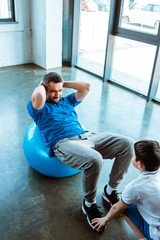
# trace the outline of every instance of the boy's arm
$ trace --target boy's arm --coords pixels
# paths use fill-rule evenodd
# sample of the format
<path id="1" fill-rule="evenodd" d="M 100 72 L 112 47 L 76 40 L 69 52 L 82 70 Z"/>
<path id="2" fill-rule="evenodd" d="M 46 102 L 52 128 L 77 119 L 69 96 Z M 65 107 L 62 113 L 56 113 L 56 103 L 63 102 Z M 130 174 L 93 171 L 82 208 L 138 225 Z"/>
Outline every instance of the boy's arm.
<path id="1" fill-rule="evenodd" d="M 117 202 L 117 203 L 113 205 L 108 213 L 105 217 L 100 218 L 96 218 L 92 220 L 92 224 L 94 227 L 95 230 L 97 227 L 97 232 L 99 232 L 101 228 L 108 224 L 109 222 L 119 216 L 123 211 L 129 207 L 129 206 L 123 203 L 121 199 Z"/>
<path id="2" fill-rule="evenodd" d="M 37 87 L 36 87 L 32 95 L 32 104 L 34 108 L 38 110 L 42 108 L 43 108 L 44 105 L 46 100 L 46 92 L 45 88 L 42 83 Z"/>
<path id="3" fill-rule="evenodd" d="M 85 82 L 73 82 L 67 81 L 69 82 L 64 82 L 63 85 L 63 87 L 70 88 L 72 88 L 78 91 L 76 93 L 75 96 L 76 100 L 78 101 L 82 101 L 87 95 L 90 89 L 90 84 Z"/>

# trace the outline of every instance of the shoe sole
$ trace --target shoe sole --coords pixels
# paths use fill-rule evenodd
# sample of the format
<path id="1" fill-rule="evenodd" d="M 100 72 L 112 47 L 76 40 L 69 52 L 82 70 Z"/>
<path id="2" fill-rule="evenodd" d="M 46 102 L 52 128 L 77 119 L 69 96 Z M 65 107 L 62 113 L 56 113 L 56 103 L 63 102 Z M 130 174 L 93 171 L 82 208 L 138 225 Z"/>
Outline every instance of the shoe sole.
<path id="1" fill-rule="evenodd" d="M 87 215 L 86 211 L 85 211 L 84 206 L 82 205 L 82 210 L 84 214 L 84 213 L 91 228 L 94 229 L 95 231 L 97 231 L 97 229 L 94 229 L 94 226 L 91 223 L 88 217 L 88 215 Z M 103 232 L 104 229 L 103 230 L 101 229 L 100 232 Z M 105 227 L 104 227 L 105 228 Z"/>
<path id="2" fill-rule="evenodd" d="M 90 221 L 86 212 L 83 205 L 82 206 L 82 210 L 86 217 L 89 224 L 92 228 L 93 229 L 94 228 Z M 96 230 L 96 229 L 95 228 L 95 230 Z"/>
<path id="3" fill-rule="evenodd" d="M 111 202 L 106 196 L 104 192 L 102 194 L 103 199 L 110 204 L 111 208 L 113 204 Z"/>

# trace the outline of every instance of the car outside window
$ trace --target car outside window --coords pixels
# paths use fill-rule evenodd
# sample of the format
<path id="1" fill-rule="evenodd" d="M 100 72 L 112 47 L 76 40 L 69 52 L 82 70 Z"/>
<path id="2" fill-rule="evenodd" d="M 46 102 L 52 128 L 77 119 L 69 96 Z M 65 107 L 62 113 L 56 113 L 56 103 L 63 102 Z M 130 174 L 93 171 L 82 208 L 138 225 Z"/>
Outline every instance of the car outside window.
<path id="1" fill-rule="evenodd" d="M 130 8 L 130 10 L 139 10 L 140 7 L 139 4 L 133 4 Z"/>
<path id="2" fill-rule="evenodd" d="M 156 12 L 160 12 L 160 5 L 153 5 L 153 11 Z"/>

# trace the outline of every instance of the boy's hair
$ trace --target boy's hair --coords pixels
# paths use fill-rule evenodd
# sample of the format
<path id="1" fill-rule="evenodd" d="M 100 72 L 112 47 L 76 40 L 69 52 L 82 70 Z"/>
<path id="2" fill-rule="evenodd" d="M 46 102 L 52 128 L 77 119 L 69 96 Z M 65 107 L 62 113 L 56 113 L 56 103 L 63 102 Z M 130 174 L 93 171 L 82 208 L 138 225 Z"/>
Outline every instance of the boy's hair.
<path id="1" fill-rule="evenodd" d="M 62 77 L 57 73 L 55 72 L 51 72 L 45 75 L 44 76 L 43 80 L 43 84 L 47 89 L 49 82 L 59 83 L 64 81 L 63 80 Z"/>
<path id="2" fill-rule="evenodd" d="M 160 146 L 158 142 L 157 141 L 149 140 L 142 140 L 140 141 L 139 141 L 134 144 L 134 148 L 136 157 L 136 161 L 140 161 L 139 160 L 143 162 L 146 171 L 153 171 L 157 170 L 160 166 Z"/>

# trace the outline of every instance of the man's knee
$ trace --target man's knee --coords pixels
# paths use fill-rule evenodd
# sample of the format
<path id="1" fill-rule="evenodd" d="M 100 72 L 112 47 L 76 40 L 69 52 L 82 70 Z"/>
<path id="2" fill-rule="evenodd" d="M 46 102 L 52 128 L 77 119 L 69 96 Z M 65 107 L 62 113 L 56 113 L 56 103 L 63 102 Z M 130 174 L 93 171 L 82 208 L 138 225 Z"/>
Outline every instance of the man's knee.
<path id="1" fill-rule="evenodd" d="M 103 160 L 102 156 L 98 153 L 95 157 L 96 158 L 93 158 L 94 165 L 98 168 L 101 169 L 103 164 Z"/>
<path id="2" fill-rule="evenodd" d="M 95 168 L 97 170 L 101 170 L 103 163 L 103 159 L 100 153 L 96 152 L 93 153 L 95 154 L 90 155 L 88 159 L 88 165 L 87 163 L 88 167 L 90 167 Z"/>
<path id="3" fill-rule="evenodd" d="M 127 137 L 124 137 L 122 141 L 123 141 L 123 148 L 127 150 L 129 153 L 133 155 L 134 149 L 134 145 L 135 141 L 131 138 Z"/>

